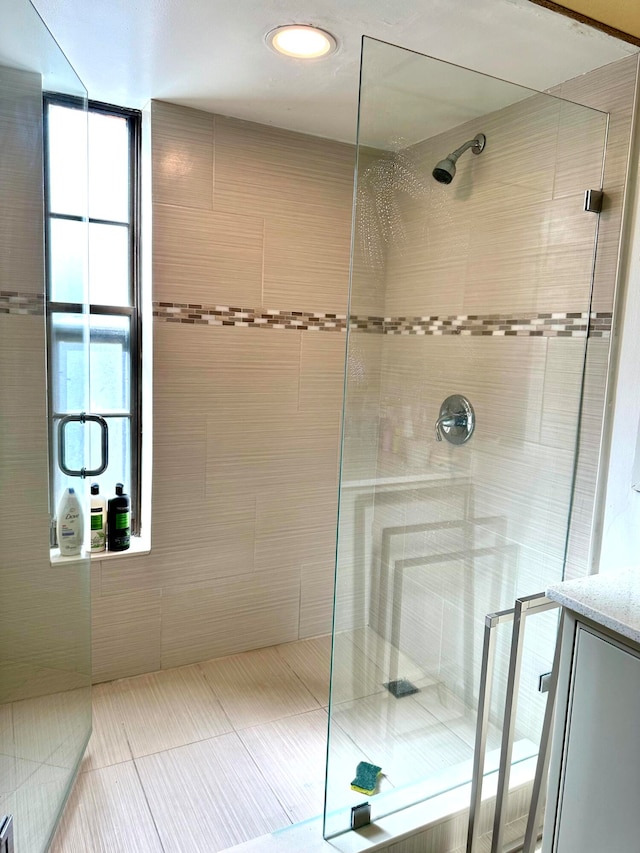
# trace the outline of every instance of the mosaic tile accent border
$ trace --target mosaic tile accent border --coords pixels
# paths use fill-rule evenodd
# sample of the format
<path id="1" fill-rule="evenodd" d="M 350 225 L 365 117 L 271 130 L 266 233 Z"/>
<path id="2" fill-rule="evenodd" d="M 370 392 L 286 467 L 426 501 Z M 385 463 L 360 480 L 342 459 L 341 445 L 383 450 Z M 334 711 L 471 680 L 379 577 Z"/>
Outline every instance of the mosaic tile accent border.
<path id="1" fill-rule="evenodd" d="M 0 290 L 0 314 L 23 315 L 29 315 L 42 316 L 44 313 L 44 294 L 22 293 L 15 291 L 8 291 Z"/>
<path id="2" fill-rule="evenodd" d="M 265 328 L 304 330 L 345 331 L 347 324 L 346 314 L 325 313 L 315 312 L 266 310 L 225 306 L 209 306 L 192 303 L 171 303 L 162 301 L 153 303 L 153 316 L 160 320 L 195 325 L 210 325 L 248 327 L 253 326 Z M 383 318 L 379 318 L 381 329 Z"/>
<path id="3" fill-rule="evenodd" d="M 576 312 L 553 312 L 526 316 L 502 314 L 410 317 L 350 316 L 349 327 L 355 330 L 380 334 L 434 336 L 450 335 L 485 336 L 507 336 L 586 337 L 588 324 L 590 337 L 610 337 L 612 314 L 608 312 L 595 312 L 591 314 Z M 153 314 L 159 321 L 198 325 L 238 326 L 296 330 L 347 331 L 347 316 L 342 314 L 314 312 L 266 310 L 225 306 L 209 306 L 193 303 L 153 302 Z"/>
<path id="4" fill-rule="evenodd" d="M 384 317 L 384 333 L 399 335 L 432 335 L 503 336 L 586 337 L 588 325 L 590 337 L 609 337 L 611 329 L 612 313 L 594 312 L 590 315 L 585 312 L 552 312 L 526 316 L 501 314 L 417 317 Z"/>

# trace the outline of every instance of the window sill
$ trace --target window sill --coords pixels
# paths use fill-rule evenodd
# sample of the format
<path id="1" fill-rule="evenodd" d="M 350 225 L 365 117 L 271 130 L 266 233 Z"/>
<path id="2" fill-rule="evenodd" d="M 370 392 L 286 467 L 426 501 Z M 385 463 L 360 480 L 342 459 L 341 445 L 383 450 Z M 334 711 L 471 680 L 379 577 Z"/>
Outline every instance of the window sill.
<path id="1" fill-rule="evenodd" d="M 130 548 L 125 551 L 114 552 L 112 551 L 90 552 L 84 551 L 79 555 L 69 556 L 62 556 L 58 548 L 52 548 L 50 551 L 50 563 L 52 566 L 60 564 L 77 563 L 86 562 L 88 557 L 91 561 L 100 561 L 118 559 L 147 554 L 151 552 L 151 543 L 148 537 L 132 536 L 131 541 Z"/>

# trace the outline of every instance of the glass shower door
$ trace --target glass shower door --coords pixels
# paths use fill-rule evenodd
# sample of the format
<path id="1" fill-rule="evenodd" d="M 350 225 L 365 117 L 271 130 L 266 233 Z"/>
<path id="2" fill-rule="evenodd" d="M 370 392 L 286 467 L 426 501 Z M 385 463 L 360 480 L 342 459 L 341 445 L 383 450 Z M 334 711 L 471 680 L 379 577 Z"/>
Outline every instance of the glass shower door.
<path id="1" fill-rule="evenodd" d="M 340 497 L 325 824 L 327 838 L 350 828 L 351 807 L 368 799 L 373 819 L 458 787 L 467 806 L 475 736 L 484 617 L 563 578 L 571 510 L 598 215 L 583 210 L 584 191 L 601 187 L 607 115 L 380 42 L 364 38 L 359 112 L 358 153 Z M 546 697 L 538 692 L 538 677 L 551 669 L 557 614 L 547 613 L 530 622 L 524 655 L 513 761 L 535 757 Z M 499 629 L 486 773 L 497 769 L 510 632 Z M 360 761 L 382 770 L 372 785 L 352 785 Z"/>
<path id="2" fill-rule="evenodd" d="M 88 554 L 56 561 L 51 555 L 49 489 L 45 272 L 45 244 L 43 214 L 43 91 L 67 95 L 86 110 L 86 91 L 32 6 L 25 0 L 0 0 L 0 215 L 0 785 L 0 826 L 4 816 L 13 816 L 15 847 L 19 853 L 39 853 L 46 849 L 67 796 L 91 730 L 90 575 Z M 88 398 L 88 314 L 78 314 L 74 393 L 81 406 Z M 78 274 L 86 292 L 86 226 L 71 251 L 68 274 Z M 88 437 L 78 432 L 71 462 L 89 467 Z M 87 489 L 82 478 L 70 482 L 83 497 Z"/>

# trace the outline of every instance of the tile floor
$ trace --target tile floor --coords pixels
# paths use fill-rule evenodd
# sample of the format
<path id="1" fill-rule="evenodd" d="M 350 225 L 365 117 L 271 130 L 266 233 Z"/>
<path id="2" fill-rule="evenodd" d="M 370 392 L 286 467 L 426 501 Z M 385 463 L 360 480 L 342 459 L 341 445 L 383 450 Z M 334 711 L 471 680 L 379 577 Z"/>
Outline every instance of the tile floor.
<path id="1" fill-rule="evenodd" d="M 320 637 L 95 686 L 93 694 L 93 735 L 51 849 L 52 853 L 82 853 L 118 850 L 133 853 L 214 853 L 319 814 L 323 809 L 330 660 L 330 637 Z M 472 758 L 473 724 L 457 701 L 443 692 L 442 686 L 422 677 L 420 694 L 396 700 L 383 687 L 384 676 L 366 654 L 366 644 L 344 634 L 337 657 L 334 688 L 337 704 L 332 729 L 329 779 L 332 806 L 343 811 L 363 798 L 348 787 L 360 759 L 383 765 L 381 793 L 424 777 L 425 766 L 434 773 L 460 763 L 467 766 Z"/>

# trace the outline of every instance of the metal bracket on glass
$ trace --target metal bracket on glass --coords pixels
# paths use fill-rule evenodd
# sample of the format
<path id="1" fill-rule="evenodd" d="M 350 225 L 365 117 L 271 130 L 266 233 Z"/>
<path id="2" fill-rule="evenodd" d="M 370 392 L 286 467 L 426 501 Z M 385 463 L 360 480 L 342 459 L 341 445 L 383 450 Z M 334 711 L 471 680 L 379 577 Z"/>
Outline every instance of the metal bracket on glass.
<path id="1" fill-rule="evenodd" d="M 369 802 L 365 802 L 351 808 L 351 829 L 356 830 L 370 824 L 371 820 L 371 807 Z"/>
<path id="2" fill-rule="evenodd" d="M 589 189 L 585 190 L 584 203 L 584 211 L 586 212 L 601 213 L 603 204 L 604 194 L 602 190 Z"/>
<path id="3" fill-rule="evenodd" d="M 469 400 L 462 395 L 455 394 L 446 398 L 441 405 L 439 415 L 435 424 L 435 432 L 436 440 L 441 442 L 443 438 L 455 445 L 460 445 L 469 440 L 475 428 L 475 412 Z"/>
<path id="4" fill-rule="evenodd" d="M 106 420 L 98 415 L 82 413 L 75 415 L 66 415 L 61 417 L 58 424 L 58 465 L 62 472 L 68 476 L 87 478 L 99 476 L 106 470 L 108 465 L 108 426 Z M 96 469 L 75 469 L 69 468 L 66 462 L 66 427 L 71 423 L 86 423 L 89 422 L 97 423 L 101 431 L 101 463 Z"/>

